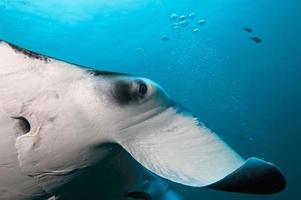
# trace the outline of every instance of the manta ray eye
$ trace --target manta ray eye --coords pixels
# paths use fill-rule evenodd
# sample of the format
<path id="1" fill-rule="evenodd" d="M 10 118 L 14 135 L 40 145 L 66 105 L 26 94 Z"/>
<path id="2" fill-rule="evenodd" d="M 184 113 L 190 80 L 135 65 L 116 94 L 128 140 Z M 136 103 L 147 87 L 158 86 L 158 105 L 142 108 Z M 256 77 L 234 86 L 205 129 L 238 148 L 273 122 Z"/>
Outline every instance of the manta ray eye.
<path id="1" fill-rule="evenodd" d="M 139 87 L 138 92 L 140 96 L 144 96 L 146 94 L 148 89 L 146 84 L 142 82 L 139 82 Z"/>

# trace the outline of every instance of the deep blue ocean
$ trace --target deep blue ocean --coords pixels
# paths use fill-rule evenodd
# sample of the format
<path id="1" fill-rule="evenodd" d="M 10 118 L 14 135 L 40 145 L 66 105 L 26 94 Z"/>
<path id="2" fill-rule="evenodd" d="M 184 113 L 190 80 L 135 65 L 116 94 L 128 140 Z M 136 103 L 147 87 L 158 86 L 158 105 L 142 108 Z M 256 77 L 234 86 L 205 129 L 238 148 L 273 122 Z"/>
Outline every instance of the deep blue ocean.
<path id="1" fill-rule="evenodd" d="M 278 194 L 264 196 L 230 193 L 198 188 L 178 188 L 186 200 L 301 200 L 301 174 L 301 0 L 191 0 L 30 0 L 0 0 L 0 38 L 40 53 L 67 61 L 103 70 L 129 73 L 150 78 L 163 86 L 173 99 L 187 107 L 245 158 L 255 156 L 272 162 L 281 168 L 287 179 L 288 185 L 286 190 Z M 187 23 L 181 24 L 171 18 L 172 14 L 188 16 Z"/>

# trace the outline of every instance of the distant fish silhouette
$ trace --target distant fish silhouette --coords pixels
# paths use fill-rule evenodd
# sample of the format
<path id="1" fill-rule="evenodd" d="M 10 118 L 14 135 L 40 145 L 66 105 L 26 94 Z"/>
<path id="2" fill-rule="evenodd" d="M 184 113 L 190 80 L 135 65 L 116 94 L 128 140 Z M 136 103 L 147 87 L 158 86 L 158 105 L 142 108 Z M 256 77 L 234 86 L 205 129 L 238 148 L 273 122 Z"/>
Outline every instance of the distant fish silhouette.
<path id="1" fill-rule="evenodd" d="M 261 43 L 262 41 L 262 39 L 258 37 L 250 37 L 251 41 L 252 40 L 256 43 Z"/>
<path id="2" fill-rule="evenodd" d="M 179 21 L 182 21 L 187 20 L 187 16 L 186 15 L 182 15 L 179 17 Z"/>
<path id="3" fill-rule="evenodd" d="M 161 40 L 167 42 L 169 39 L 170 38 L 166 35 L 162 35 Z"/>
<path id="4" fill-rule="evenodd" d="M 151 196 L 147 193 L 143 192 L 135 191 L 137 192 L 131 192 L 126 195 L 126 197 L 139 200 L 152 200 Z"/>
<path id="5" fill-rule="evenodd" d="M 190 21 L 191 20 L 195 19 L 196 15 L 195 13 L 190 13 L 188 17 L 189 17 Z"/>
<path id="6" fill-rule="evenodd" d="M 201 26 L 205 25 L 206 21 L 203 19 L 202 19 L 198 21 L 198 25 L 202 25 Z"/>
<path id="7" fill-rule="evenodd" d="M 178 15 L 175 13 L 174 13 L 170 15 L 170 20 L 174 21 L 174 20 L 178 19 Z"/>
<path id="8" fill-rule="evenodd" d="M 183 27 L 186 27 L 187 26 L 189 22 L 187 20 L 183 20 L 185 21 L 181 21 L 179 24 Z"/>
<path id="9" fill-rule="evenodd" d="M 198 33 L 199 31 L 199 29 L 195 28 L 197 29 L 193 29 L 193 33 Z"/>
<path id="10" fill-rule="evenodd" d="M 246 140 L 246 137 L 240 134 L 239 133 L 238 138 L 241 140 Z"/>
<path id="11" fill-rule="evenodd" d="M 241 141 L 242 140 L 252 141 L 254 139 L 252 137 L 248 137 L 244 135 L 240 134 L 239 133 L 238 137 Z"/>
<path id="12" fill-rule="evenodd" d="M 172 25 L 172 29 L 176 30 L 180 28 L 179 25 L 181 24 L 177 23 L 173 23 Z"/>
<path id="13" fill-rule="evenodd" d="M 241 29 L 249 33 L 252 33 L 253 31 L 251 28 L 245 27 Z"/>

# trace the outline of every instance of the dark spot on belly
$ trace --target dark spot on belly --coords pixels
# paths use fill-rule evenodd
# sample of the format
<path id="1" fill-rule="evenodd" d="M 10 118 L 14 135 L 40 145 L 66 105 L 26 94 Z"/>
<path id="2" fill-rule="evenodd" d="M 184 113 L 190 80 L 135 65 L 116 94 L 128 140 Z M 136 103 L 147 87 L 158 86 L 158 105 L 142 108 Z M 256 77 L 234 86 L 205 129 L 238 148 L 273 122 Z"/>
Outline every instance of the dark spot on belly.
<path id="1" fill-rule="evenodd" d="M 30 58 L 41 60 L 47 62 L 49 61 L 48 57 L 44 56 L 32 51 L 25 49 L 9 43 L 10 47 L 14 49 L 16 52 L 24 55 Z"/>
<path id="2" fill-rule="evenodd" d="M 22 134 L 26 134 L 26 133 L 30 132 L 31 128 L 31 126 L 28 120 L 24 117 L 11 117 L 16 120 L 17 120 L 16 126 L 19 131 L 21 131 Z"/>

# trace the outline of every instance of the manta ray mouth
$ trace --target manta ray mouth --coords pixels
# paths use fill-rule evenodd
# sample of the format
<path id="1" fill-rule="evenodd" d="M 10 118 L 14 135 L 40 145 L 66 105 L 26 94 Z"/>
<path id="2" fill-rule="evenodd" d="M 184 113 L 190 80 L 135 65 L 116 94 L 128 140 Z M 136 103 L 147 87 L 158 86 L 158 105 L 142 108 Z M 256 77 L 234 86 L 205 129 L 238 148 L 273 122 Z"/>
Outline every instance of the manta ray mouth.
<path id="1" fill-rule="evenodd" d="M 129 133 L 138 133 L 133 135 L 125 133 L 126 138 L 122 138 L 119 142 L 140 164 L 152 172 L 164 178 L 174 182 L 189 186 L 198 187 L 206 187 L 221 190 L 235 192 L 265 194 L 278 192 L 285 188 L 285 179 L 281 172 L 273 165 L 258 159 L 253 158 L 246 161 L 242 158 L 213 132 L 199 122 L 190 112 L 185 109 L 177 107 L 170 107 L 158 115 L 135 127 L 135 130 L 127 130 Z"/>

